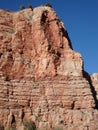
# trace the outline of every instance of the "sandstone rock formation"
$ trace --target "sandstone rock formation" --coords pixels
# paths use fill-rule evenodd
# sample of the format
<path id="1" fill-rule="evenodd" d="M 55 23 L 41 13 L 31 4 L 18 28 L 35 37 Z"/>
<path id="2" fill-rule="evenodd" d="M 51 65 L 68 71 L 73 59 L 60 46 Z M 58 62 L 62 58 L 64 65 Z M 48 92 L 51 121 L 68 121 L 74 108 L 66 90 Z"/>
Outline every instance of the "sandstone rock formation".
<path id="1" fill-rule="evenodd" d="M 96 106 L 98 109 L 98 73 L 93 73 L 95 74 L 91 75 L 91 80 L 93 87 L 94 93 L 96 96 L 95 95 L 96 102 Z"/>
<path id="2" fill-rule="evenodd" d="M 28 121 L 31 120 L 35 125 L 37 129 L 42 130 L 51 130 L 55 129 L 68 130 L 97 130 L 98 128 L 97 117 L 98 119 L 97 102 L 96 94 L 97 88 L 92 87 L 97 84 L 92 84 L 90 76 L 84 71 L 83 66 L 83 61 L 81 55 L 73 50 L 71 42 L 67 32 L 61 22 L 52 8 L 44 6 L 36 8 L 32 11 L 31 9 L 27 9 L 17 12 L 8 12 L 0 9 L 0 120 L 1 126 L 0 130 L 5 130 L 9 128 L 15 128 L 18 130 L 24 130 L 24 121 Z M 98 78 L 97 81 L 98 84 Z"/>

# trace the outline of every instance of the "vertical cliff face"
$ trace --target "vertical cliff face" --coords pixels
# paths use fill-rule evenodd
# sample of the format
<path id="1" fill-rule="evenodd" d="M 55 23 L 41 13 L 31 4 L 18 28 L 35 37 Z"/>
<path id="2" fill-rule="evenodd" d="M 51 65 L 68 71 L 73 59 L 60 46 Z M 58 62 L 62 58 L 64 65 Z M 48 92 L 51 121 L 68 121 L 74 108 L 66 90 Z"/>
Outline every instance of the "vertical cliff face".
<path id="1" fill-rule="evenodd" d="M 3 18 L 2 15 L 0 20 L 1 32 L 1 40 L 0 44 L 1 48 L 1 66 L 0 70 L 1 70 L 3 74 L 8 75 L 11 79 L 16 78 L 37 78 L 35 79 L 42 78 L 47 76 L 64 75 L 82 75 L 82 59 L 80 54 L 73 51 L 71 45 L 70 39 L 69 39 L 67 31 L 64 28 L 63 24 L 56 15 L 56 14 L 51 8 L 47 7 L 40 7 L 33 10 L 29 9 L 23 10 L 19 12 L 15 13 L 11 13 L 3 11 L 1 11 L 1 14 L 3 14 Z"/>
<path id="2" fill-rule="evenodd" d="M 33 11 L 30 9 L 26 9 L 19 12 L 8 12 L 0 9 L 0 121 L 2 129 L 15 128 L 18 130 L 24 130 L 24 122 L 31 120 L 35 125 L 38 129 L 49 130 L 60 128 L 64 130 L 75 130 L 79 129 L 84 130 L 88 129 L 96 130 L 98 125 L 94 126 L 97 119 L 98 112 L 93 108 L 97 108 L 97 101 L 95 92 L 96 92 L 93 86 L 89 75 L 84 74 L 83 65 L 83 61 L 81 55 L 73 50 L 71 42 L 67 32 L 64 28 L 63 23 L 59 19 L 53 9 L 49 7 L 42 6 L 34 9 Z"/>
<path id="3" fill-rule="evenodd" d="M 91 75 L 91 80 L 93 88 L 94 95 L 95 97 L 97 110 L 98 108 L 98 73 L 93 73 L 95 74 Z"/>

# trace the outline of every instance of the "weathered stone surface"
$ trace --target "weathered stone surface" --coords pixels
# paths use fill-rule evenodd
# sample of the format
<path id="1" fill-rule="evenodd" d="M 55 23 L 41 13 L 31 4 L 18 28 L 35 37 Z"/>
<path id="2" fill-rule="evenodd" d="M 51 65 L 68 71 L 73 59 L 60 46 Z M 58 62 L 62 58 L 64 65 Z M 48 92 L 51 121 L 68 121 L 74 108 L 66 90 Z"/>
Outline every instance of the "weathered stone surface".
<path id="1" fill-rule="evenodd" d="M 71 49 L 71 45 L 70 40 L 68 37 L 67 31 L 64 29 L 63 25 L 58 18 L 55 13 L 51 8 L 47 7 L 40 7 L 33 10 L 29 9 L 23 10 L 19 12 L 13 13 L 6 12 L 1 10 L 0 14 L 4 15 L 0 17 L 0 29 L 1 34 L 0 43 L 0 52 L 1 56 L 0 63 L 0 70 L 1 70 L 3 74 L 8 75 L 11 79 L 16 78 L 36 78 L 34 79 L 42 78 L 48 76 L 54 76 L 58 74 L 61 75 L 75 75 L 79 76 L 82 75 L 82 59 L 80 54 L 75 52 Z M 6 23 L 7 20 L 7 25 Z"/>
<path id="2" fill-rule="evenodd" d="M 94 88 L 95 94 L 97 105 L 98 108 L 98 73 L 93 73 L 95 74 L 91 75 L 91 78 L 92 84 Z"/>
<path id="3" fill-rule="evenodd" d="M 8 12 L 0 9 L 0 125 L 1 129 L 12 127 L 13 128 L 17 128 L 17 130 L 24 130 L 24 124 L 23 126 L 25 120 L 31 120 L 36 126 L 40 130 L 51 130 L 59 128 L 63 130 L 97 130 L 98 126 L 97 120 L 98 116 L 98 111 L 94 109 L 97 105 L 96 104 L 95 97 L 92 89 L 94 89 L 89 79 L 84 76 L 83 61 L 81 56 L 78 52 L 73 51 L 70 39 L 69 39 L 67 31 L 64 28 L 63 23 L 59 19 L 53 9 L 43 6 L 34 9 L 33 11 L 30 9 L 26 9 L 19 12 Z"/>

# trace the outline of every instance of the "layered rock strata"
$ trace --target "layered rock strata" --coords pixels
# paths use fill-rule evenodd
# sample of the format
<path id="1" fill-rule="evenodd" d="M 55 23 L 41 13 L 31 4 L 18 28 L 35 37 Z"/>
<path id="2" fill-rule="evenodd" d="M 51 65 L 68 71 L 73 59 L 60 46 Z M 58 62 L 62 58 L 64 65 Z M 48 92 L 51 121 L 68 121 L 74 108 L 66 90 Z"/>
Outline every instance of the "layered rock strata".
<path id="1" fill-rule="evenodd" d="M 95 96 L 96 104 L 97 110 L 98 108 L 98 73 L 93 73 L 95 74 L 91 75 L 91 80 L 93 87 L 94 94 Z"/>
<path id="2" fill-rule="evenodd" d="M 42 6 L 34 9 L 35 10 L 27 9 L 17 12 L 8 12 L 0 9 L 0 125 L 0 129 L 5 130 L 9 128 L 14 128 L 18 130 L 24 130 L 24 121 L 30 121 L 34 124 L 37 129 L 50 130 L 56 129 L 69 130 L 97 130 L 98 126 L 97 121 L 98 116 L 96 100 L 95 101 L 96 94 L 94 94 L 92 82 L 85 76 L 83 68 L 83 61 L 81 55 L 73 50 L 72 47 L 71 42 L 65 29 L 63 23 L 59 19 L 53 9 L 49 7 Z"/>

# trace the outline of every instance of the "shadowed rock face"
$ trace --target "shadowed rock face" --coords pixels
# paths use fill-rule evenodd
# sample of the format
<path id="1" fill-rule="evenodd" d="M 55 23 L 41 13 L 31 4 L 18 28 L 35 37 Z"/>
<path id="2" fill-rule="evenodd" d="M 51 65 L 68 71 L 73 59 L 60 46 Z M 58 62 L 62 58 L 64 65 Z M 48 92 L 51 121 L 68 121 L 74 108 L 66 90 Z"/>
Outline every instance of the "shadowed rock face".
<path id="1" fill-rule="evenodd" d="M 91 79 L 93 87 L 94 93 L 94 94 L 96 97 L 96 106 L 98 110 L 98 73 L 93 73 L 95 74 L 91 75 Z"/>
<path id="2" fill-rule="evenodd" d="M 96 92 L 93 86 L 89 75 L 84 74 L 83 65 L 83 61 L 81 56 L 78 52 L 73 51 L 71 42 L 67 32 L 64 28 L 64 26 L 55 13 L 52 8 L 43 6 L 34 9 L 33 11 L 30 9 L 26 9 L 19 12 L 8 12 L 0 9 L 0 124 L 0 129 L 9 128 L 7 127 L 14 128 L 18 130 L 24 130 L 24 120 L 31 120 L 36 127 L 40 129 L 47 130 L 52 130 L 58 128 L 64 130 L 75 130 L 79 129 L 84 130 L 95 130 L 98 128 L 98 124 L 94 125 L 97 119 L 98 112 L 94 109 L 97 105 L 96 99 Z"/>

